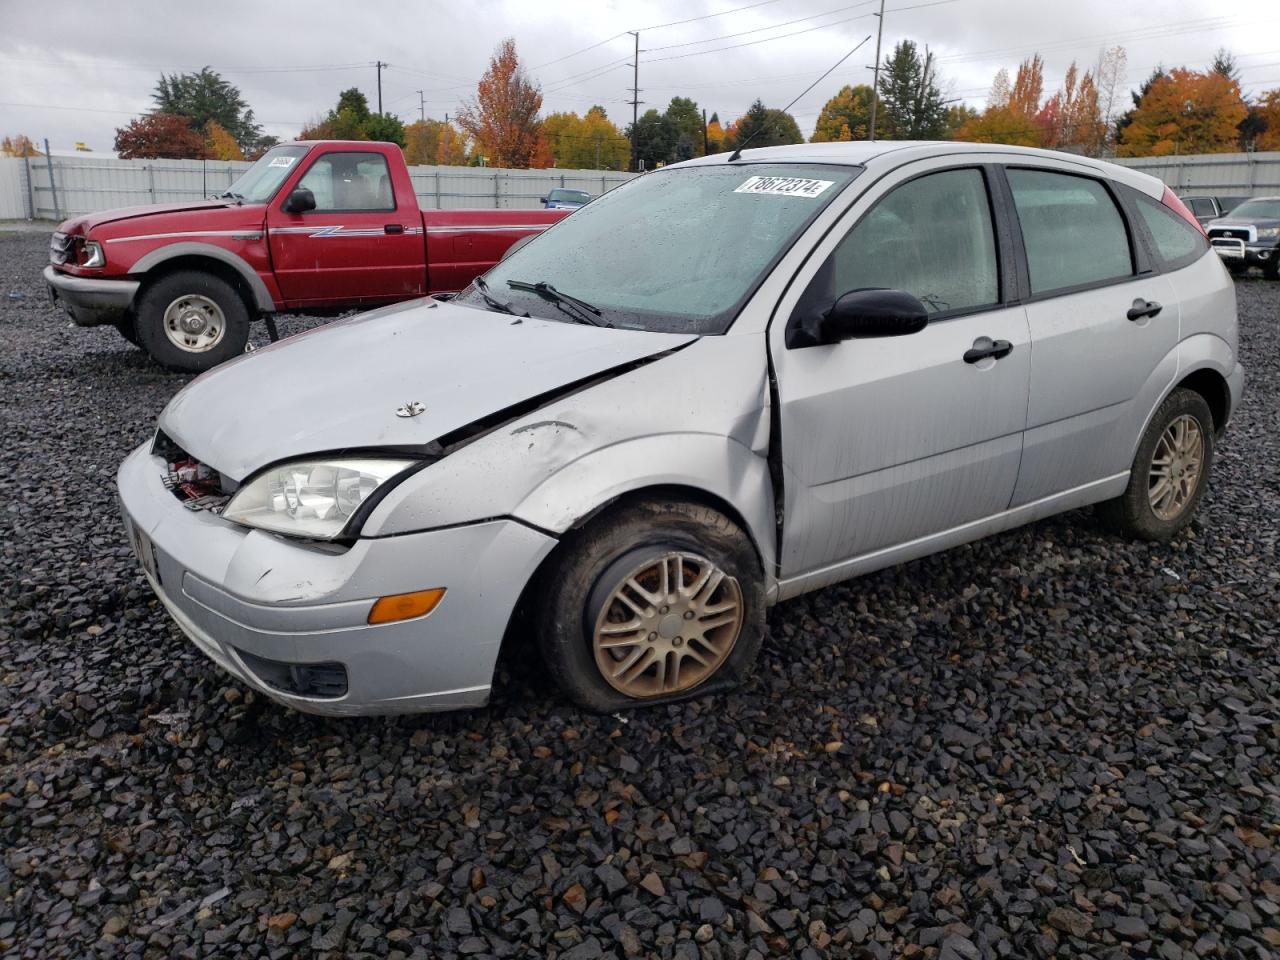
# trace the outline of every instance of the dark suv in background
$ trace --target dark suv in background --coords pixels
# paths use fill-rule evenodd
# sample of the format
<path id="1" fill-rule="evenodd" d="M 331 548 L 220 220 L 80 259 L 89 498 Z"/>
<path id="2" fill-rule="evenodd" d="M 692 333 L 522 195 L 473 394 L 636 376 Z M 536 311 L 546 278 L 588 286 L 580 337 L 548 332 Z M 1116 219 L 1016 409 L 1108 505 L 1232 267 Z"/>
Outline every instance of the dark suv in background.
<path id="1" fill-rule="evenodd" d="M 1268 279 L 1280 279 L 1280 195 L 1249 200 L 1231 210 L 1230 214 L 1209 222 L 1206 230 L 1211 244 L 1233 274 L 1244 273 L 1250 265 L 1260 267 Z"/>

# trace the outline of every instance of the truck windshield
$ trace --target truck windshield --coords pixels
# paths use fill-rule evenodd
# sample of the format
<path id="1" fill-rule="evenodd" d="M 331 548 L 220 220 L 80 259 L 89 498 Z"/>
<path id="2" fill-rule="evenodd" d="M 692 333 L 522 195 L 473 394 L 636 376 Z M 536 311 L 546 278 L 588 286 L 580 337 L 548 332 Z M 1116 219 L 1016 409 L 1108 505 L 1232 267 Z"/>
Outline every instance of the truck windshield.
<path id="1" fill-rule="evenodd" d="M 1230 211 L 1231 217 L 1244 218 L 1280 218 L 1280 199 L 1259 199 L 1244 202 Z"/>
<path id="2" fill-rule="evenodd" d="M 264 203 L 270 200 L 296 164 L 309 148 L 302 145 L 286 145 L 272 148 L 239 177 L 227 190 L 225 195 L 230 195 L 247 203 Z"/>
<path id="3" fill-rule="evenodd" d="M 724 334 L 751 293 L 803 229 L 860 171 L 859 167 L 809 164 L 723 164 L 670 168 L 641 176 L 589 203 L 496 265 L 484 278 L 491 296 L 507 301 L 519 312 L 568 322 L 568 317 L 530 286 L 542 284 L 597 307 L 602 324 L 622 328 L 707 334 Z M 455 302 L 486 309 L 482 294 L 473 283 Z"/>

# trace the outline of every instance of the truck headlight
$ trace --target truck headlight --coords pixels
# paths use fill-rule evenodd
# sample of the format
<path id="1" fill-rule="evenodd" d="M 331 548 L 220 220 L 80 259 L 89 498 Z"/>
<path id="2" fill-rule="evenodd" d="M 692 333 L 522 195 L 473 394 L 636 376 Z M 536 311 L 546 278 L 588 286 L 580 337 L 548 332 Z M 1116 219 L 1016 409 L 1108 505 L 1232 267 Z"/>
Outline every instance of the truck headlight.
<path id="1" fill-rule="evenodd" d="M 85 258 L 81 266 L 94 268 L 105 266 L 105 255 L 102 247 L 100 243 L 95 241 L 86 241 L 84 245 L 84 254 Z"/>
<path id="2" fill-rule="evenodd" d="M 1271 240 L 1280 239 L 1280 226 L 1260 228 L 1257 231 L 1257 236 L 1259 240 Z"/>
<path id="3" fill-rule="evenodd" d="M 352 515 L 375 490 L 397 475 L 422 462 L 417 460 L 397 459 L 351 458 L 303 460 L 283 464 L 264 470 L 240 488 L 223 511 L 224 518 L 244 525 L 288 535 L 314 539 L 333 539 L 343 533 Z"/>

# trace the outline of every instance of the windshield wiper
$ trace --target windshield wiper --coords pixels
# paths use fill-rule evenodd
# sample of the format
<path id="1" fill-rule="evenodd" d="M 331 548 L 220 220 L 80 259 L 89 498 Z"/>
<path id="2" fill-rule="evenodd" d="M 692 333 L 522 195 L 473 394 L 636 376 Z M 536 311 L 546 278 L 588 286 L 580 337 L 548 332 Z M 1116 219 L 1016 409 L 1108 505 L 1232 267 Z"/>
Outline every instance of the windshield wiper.
<path id="1" fill-rule="evenodd" d="M 554 304 L 567 314 L 582 322 L 597 326 L 612 327 L 612 324 L 602 319 L 602 311 L 585 300 L 560 292 L 551 284 L 545 281 L 534 283 L 518 280 L 508 280 L 507 285 L 513 289 L 532 292 Z M 575 307 L 582 312 L 578 314 L 570 314 L 562 308 L 565 303 Z"/>
<path id="2" fill-rule="evenodd" d="M 482 277 L 476 277 L 474 283 L 481 296 L 487 305 L 493 309 L 514 316 L 529 317 L 528 312 L 522 313 L 518 312 L 508 303 L 501 301 L 489 292 L 489 287 Z"/>

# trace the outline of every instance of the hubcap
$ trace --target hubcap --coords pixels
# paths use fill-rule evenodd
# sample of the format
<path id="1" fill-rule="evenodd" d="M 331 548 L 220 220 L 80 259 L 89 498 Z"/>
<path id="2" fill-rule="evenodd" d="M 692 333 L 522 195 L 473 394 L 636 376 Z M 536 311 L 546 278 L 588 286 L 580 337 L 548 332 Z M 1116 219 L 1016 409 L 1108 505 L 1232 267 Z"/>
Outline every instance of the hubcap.
<path id="1" fill-rule="evenodd" d="M 630 697 L 643 698 L 686 691 L 699 685 L 716 671 L 732 651 L 743 623 L 743 602 L 739 583 L 707 559 L 692 554 L 673 552 L 645 562 L 625 575 L 609 594 L 597 618 L 593 635 L 593 653 L 602 676 L 613 688 Z"/>
<path id="2" fill-rule="evenodd" d="M 1175 419 L 1166 429 L 1155 447 L 1149 477 L 1149 502 L 1154 513 L 1159 519 L 1167 521 L 1176 519 L 1189 504 L 1197 488 L 1203 467 L 1205 444 L 1200 424 L 1194 417 L 1184 414 Z"/>
<path id="3" fill-rule="evenodd" d="M 221 342 L 225 332 L 225 320 L 222 310 L 212 299 L 199 295 L 185 295 L 174 300 L 167 308 L 163 317 L 164 328 L 169 341 L 183 351 L 196 353 L 205 352 L 214 348 Z"/>

